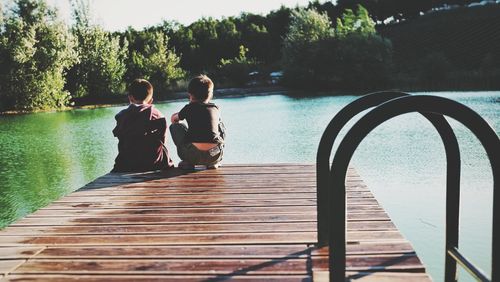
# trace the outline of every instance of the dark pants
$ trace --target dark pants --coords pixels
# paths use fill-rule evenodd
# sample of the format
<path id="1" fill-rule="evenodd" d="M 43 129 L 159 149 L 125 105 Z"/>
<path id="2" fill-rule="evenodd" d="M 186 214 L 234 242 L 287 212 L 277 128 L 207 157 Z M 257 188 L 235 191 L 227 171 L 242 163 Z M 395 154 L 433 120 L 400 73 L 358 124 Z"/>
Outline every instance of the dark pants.
<path id="1" fill-rule="evenodd" d="M 213 148 L 207 151 L 200 150 L 191 143 L 186 141 L 186 136 L 188 128 L 185 124 L 181 123 L 174 123 L 170 125 L 170 131 L 173 141 L 177 148 L 178 156 L 179 154 L 180 159 L 194 165 L 205 165 L 209 166 L 214 165 L 218 163 L 222 160 L 223 152 L 223 144 L 220 144 Z"/>

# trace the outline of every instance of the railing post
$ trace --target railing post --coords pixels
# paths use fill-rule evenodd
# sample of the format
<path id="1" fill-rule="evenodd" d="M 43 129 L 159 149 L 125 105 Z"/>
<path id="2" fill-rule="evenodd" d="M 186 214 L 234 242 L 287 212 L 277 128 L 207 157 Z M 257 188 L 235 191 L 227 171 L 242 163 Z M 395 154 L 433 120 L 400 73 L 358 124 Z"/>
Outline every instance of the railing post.
<path id="1" fill-rule="evenodd" d="M 411 95 L 407 93 L 394 91 L 384 91 L 368 94 L 357 99 L 346 106 L 337 113 L 327 126 L 321 138 L 318 148 L 316 161 L 317 189 L 317 217 L 318 245 L 323 246 L 328 244 L 329 233 L 331 221 L 329 220 L 330 210 L 329 198 L 331 185 L 330 180 L 330 159 L 334 143 L 340 132 L 351 119 L 358 114 L 368 109 L 395 98 Z"/>

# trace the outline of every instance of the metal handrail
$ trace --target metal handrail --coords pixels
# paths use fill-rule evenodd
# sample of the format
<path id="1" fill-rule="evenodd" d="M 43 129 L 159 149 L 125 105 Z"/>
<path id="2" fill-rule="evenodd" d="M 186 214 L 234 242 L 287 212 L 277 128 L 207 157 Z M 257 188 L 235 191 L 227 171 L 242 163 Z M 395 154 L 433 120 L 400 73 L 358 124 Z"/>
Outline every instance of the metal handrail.
<path id="1" fill-rule="evenodd" d="M 355 100 L 340 110 L 330 122 L 322 135 L 317 154 L 317 212 L 318 245 L 322 246 L 328 243 L 330 228 L 330 224 L 329 215 L 331 214 L 329 201 L 330 197 L 330 158 L 334 143 L 343 127 L 356 115 L 368 109 L 379 105 L 392 99 L 409 96 L 411 94 L 395 91 L 385 91 L 368 94 Z M 447 192 L 447 211 L 447 228 L 446 235 L 447 249 L 458 247 L 459 212 L 460 192 L 459 194 L 460 182 L 460 155 L 457 140 L 448 122 L 441 115 L 427 114 L 422 114 L 432 123 L 440 135 L 444 144 L 446 144 L 445 148 L 447 163 Z M 456 281 L 456 264 L 448 255 L 445 262 L 447 271 L 445 275 L 445 281 L 449 282 Z M 340 268 L 345 268 L 345 259 L 336 261 Z M 345 253 L 345 249 L 338 251 Z"/>
<path id="2" fill-rule="evenodd" d="M 346 216 L 345 181 L 348 165 L 356 149 L 364 138 L 376 127 L 389 119 L 410 112 L 431 113 L 448 116 L 455 119 L 467 127 L 479 139 L 487 154 L 493 171 L 493 222 L 492 265 L 491 282 L 500 279 L 500 243 L 494 238 L 500 238 L 500 187 L 500 156 L 496 153 L 500 147 L 500 140 L 493 129 L 489 126 L 487 122 L 471 109 L 455 101 L 440 97 L 418 95 L 420 96 L 409 96 L 393 99 L 375 108 L 362 117 L 349 131 L 341 142 L 334 157 L 330 172 L 330 180 L 333 187 L 330 199 L 332 206 L 330 213 L 333 219 L 333 223 L 336 228 L 332 229 L 329 234 L 330 280 L 335 281 L 345 280 L 345 224 Z M 458 250 L 455 248 L 447 249 L 446 254 L 450 250 Z M 448 264 L 444 267 L 448 268 Z"/>

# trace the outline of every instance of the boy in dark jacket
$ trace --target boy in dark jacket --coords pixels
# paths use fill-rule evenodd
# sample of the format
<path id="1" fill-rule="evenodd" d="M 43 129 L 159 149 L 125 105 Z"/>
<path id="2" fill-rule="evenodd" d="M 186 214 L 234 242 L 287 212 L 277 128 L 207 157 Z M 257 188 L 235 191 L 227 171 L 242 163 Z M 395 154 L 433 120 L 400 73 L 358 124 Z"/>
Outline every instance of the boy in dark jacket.
<path id="1" fill-rule="evenodd" d="M 118 138 L 118 156 L 116 157 L 113 172 L 134 172 L 164 169 L 173 167 L 173 163 L 169 156 L 166 146 L 166 135 L 167 123 L 165 118 L 160 111 L 155 108 L 152 104 L 153 98 L 153 86 L 147 80 L 141 79 L 136 79 L 130 84 L 128 98 L 130 103 L 129 107 L 119 112 L 115 117 L 117 124 L 113 131 L 114 136 Z"/>

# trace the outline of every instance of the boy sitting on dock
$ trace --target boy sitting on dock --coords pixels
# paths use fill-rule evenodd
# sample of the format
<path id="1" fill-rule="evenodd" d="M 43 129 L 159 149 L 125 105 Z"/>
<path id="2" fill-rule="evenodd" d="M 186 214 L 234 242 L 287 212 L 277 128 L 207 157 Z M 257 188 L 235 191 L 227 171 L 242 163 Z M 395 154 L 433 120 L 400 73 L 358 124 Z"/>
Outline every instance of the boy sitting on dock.
<path id="1" fill-rule="evenodd" d="M 137 79 L 130 83 L 128 97 L 130 104 L 127 108 L 119 112 L 115 117 L 117 123 L 113 131 L 114 136 L 118 138 L 118 156 L 116 157 L 113 172 L 122 172 L 158 170 L 173 167 L 173 163 L 166 147 L 166 135 L 167 123 L 165 118 L 160 111 L 152 105 L 153 99 L 153 86 L 147 80 L 141 79 Z"/>
<path id="2" fill-rule="evenodd" d="M 177 151 L 181 161 L 178 166 L 183 169 L 194 169 L 194 165 L 204 165 L 211 169 L 218 168 L 223 155 L 224 139 L 224 127 L 221 122 L 219 109 L 215 104 L 210 102 L 213 96 L 214 85 L 211 79 L 205 75 L 200 75 L 190 80 L 188 87 L 188 94 L 190 103 L 183 107 L 181 111 L 172 115 L 170 130 L 173 141 L 177 147 Z M 187 120 L 187 126 L 179 121 Z"/>

